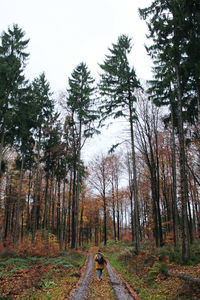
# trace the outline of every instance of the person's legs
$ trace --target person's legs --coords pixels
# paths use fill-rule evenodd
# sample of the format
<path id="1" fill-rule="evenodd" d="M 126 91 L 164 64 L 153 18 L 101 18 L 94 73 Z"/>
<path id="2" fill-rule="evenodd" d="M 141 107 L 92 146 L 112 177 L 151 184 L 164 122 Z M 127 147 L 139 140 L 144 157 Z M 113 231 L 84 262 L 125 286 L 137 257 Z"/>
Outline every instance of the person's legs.
<path id="1" fill-rule="evenodd" d="M 98 279 L 101 280 L 102 270 L 100 269 L 96 270 L 98 271 Z"/>

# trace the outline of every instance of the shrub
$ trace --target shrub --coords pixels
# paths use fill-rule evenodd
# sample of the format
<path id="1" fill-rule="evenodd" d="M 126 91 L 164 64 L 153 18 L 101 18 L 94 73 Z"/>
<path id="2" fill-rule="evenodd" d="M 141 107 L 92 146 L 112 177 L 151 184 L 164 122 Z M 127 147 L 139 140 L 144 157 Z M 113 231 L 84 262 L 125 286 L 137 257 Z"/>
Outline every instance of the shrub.
<path id="1" fill-rule="evenodd" d="M 133 249 L 128 247 L 126 248 L 120 253 L 118 257 L 118 261 L 122 261 L 126 263 L 128 263 L 128 262 L 133 260 L 134 254 Z"/>
<path id="2" fill-rule="evenodd" d="M 168 268 L 167 264 L 163 263 L 164 262 L 160 263 L 157 262 L 150 268 L 148 276 L 148 280 L 150 281 L 154 280 L 159 273 L 164 275 L 167 276 L 168 276 Z"/>
<path id="3" fill-rule="evenodd" d="M 16 257 L 17 255 L 15 251 L 9 249 L 5 249 L 1 252 L 0 253 L 0 259 L 3 259 L 11 257 Z"/>

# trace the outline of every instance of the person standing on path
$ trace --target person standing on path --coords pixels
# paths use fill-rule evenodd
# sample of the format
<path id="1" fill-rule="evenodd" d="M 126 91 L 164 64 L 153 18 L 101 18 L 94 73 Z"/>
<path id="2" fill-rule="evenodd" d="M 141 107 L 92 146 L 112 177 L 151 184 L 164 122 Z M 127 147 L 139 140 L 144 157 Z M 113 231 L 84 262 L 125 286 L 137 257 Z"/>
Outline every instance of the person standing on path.
<path id="1" fill-rule="evenodd" d="M 99 247 L 97 254 L 95 255 L 96 269 L 98 273 L 98 280 L 100 281 L 103 279 L 101 278 L 105 263 L 106 265 L 107 263 L 107 262 L 103 254 L 101 252 Z"/>

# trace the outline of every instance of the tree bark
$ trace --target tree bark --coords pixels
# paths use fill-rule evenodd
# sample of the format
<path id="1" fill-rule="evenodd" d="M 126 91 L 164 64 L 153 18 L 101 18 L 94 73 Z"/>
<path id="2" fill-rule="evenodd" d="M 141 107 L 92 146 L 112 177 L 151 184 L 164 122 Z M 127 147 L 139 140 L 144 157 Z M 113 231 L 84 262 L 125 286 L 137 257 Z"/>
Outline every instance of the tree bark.
<path id="1" fill-rule="evenodd" d="M 132 105 L 130 99 L 129 102 L 129 120 L 131 136 L 131 147 L 132 157 L 133 175 L 133 183 L 134 201 L 135 220 L 135 237 L 136 241 L 135 248 L 136 253 L 138 253 L 140 245 L 140 241 L 139 234 L 140 230 L 139 229 L 139 213 L 138 196 L 137 177 L 136 169 L 135 150 L 134 134 L 133 127 L 133 123 L 132 116 L 133 118 Z"/>
<path id="2" fill-rule="evenodd" d="M 104 236 L 104 245 L 106 245 L 107 241 L 107 218 L 106 203 L 106 197 L 104 192 L 103 199 L 103 204 L 104 220 L 104 224 L 103 228 Z"/>
<path id="3" fill-rule="evenodd" d="M 115 195 L 114 188 L 113 177 L 112 179 L 112 208 L 113 224 L 114 239 L 116 242 L 116 222 L 115 217 L 116 219 L 115 212 Z"/>
<path id="4" fill-rule="evenodd" d="M 73 173 L 71 169 L 70 176 L 70 182 L 69 186 L 68 199 L 68 211 L 67 216 L 68 214 L 67 221 L 67 241 L 68 245 L 70 244 L 70 240 L 71 226 L 71 203 L 72 187 L 72 173 Z"/>
<path id="5" fill-rule="evenodd" d="M 72 216 L 71 220 L 72 218 L 71 229 L 72 227 L 71 234 L 71 248 L 75 248 L 75 218 L 76 201 L 76 162 L 74 157 L 73 174 L 73 180 L 72 197 Z"/>
<path id="6" fill-rule="evenodd" d="M 37 215 L 37 211 L 38 193 L 38 186 L 39 170 L 40 156 L 41 138 L 41 131 L 40 129 L 39 135 L 38 150 L 37 161 L 36 172 L 35 189 L 34 195 L 33 208 L 33 217 L 32 234 L 32 243 L 34 243 L 36 231 L 37 223 L 37 219 L 36 221 Z"/>
<path id="7" fill-rule="evenodd" d="M 176 153 L 175 134 L 174 113 L 172 102 L 171 98 L 170 100 L 171 106 L 171 139 L 172 157 L 172 200 L 173 218 L 173 222 L 174 240 L 174 248 L 177 249 L 178 249 L 178 219 L 177 200 L 177 187 L 176 168 Z"/>
<path id="8" fill-rule="evenodd" d="M 15 227 L 14 240 L 14 244 L 15 246 L 19 238 L 19 214 L 21 198 L 22 184 L 23 175 L 24 161 L 24 150 L 22 153 L 22 158 L 20 174 L 19 191 L 17 201 L 16 214 Z"/>
<path id="9" fill-rule="evenodd" d="M 2 125 L 2 129 L 0 137 L 0 179 L 2 175 L 2 169 L 1 171 L 2 167 L 2 163 L 3 153 L 3 148 L 4 142 L 5 132 L 4 125 Z"/>
<path id="10" fill-rule="evenodd" d="M 131 219 L 131 228 L 132 238 L 132 242 L 134 242 L 134 219 L 133 202 L 133 185 L 132 180 L 133 182 L 131 171 L 130 161 L 129 158 L 129 154 L 127 154 L 128 161 L 127 162 L 128 166 L 128 170 L 129 184 L 130 197 L 131 213 L 130 211 Z"/>
<path id="11" fill-rule="evenodd" d="M 56 228 L 58 239 L 60 242 L 61 235 L 60 220 L 60 215 L 61 215 L 60 211 L 61 207 L 60 208 L 61 204 L 61 201 L 60 203 L 61 199 L 60 200 L 61 196 L 61 190 L 60 192 L 61 184 L 61 180 L 60 176 L 58 176 L 57 183 L 58 187 L 57 202 L 57 215 L 56 213 L 57 224 Z"/>
<path id="12" fill-rule="evenodd" d="M 62 212 L 61 216 L 60 233 L 60 249 L 62 249 L 63 245 L 63 240 L 65 240 L 65 228 L 64 224 L 66 224 L 66 220 L 65 205 L 65 194 L 66 178 L 66 171 L 65 169 L 64 176 L 63 188 L 62 205 Z"/>
<path id="13" fill-rule="evenodd" d="M 76 202 L 75 219 L 75 249 L 77 249 L 78 245 L 78 222 L 79 208 L 79 204 L 80 186 L 80 182 L 81 178 L 80 173 L 80 169 L 81 151 L 81 143 L 82 127 L 82 123 L 80 120 L 79 125 L 79 136 L 78 145 L 77 162 L 77 177 L 76 194 Z"/>
<path id="14" fill-rule="evenodd" d="M 28 195 L 27 208 L 27 212 L 26 227 L 26 228 L 27 233 L 30 229 L 30 201 L 31 185 L 31 178 L 32 180 L 31 176 L 32 178 L 31 174 L 32 174 L 30 170 L 29 174 L 29 178 L 28 189 Z"/>
<path id="15" fill-rule="evenodd" d="M 177 84 L 178 106 L 178 126 L 179 148 L 179 157 L 180 169 L 181 191 L 182 213 L 182 258 L 184 262 L 188 262 L 190 255 L 189 239 L 188 228 L 187 207 L 188 199 L 188 187 L 187 183 L 186 166 L 185 144 L 184 141 L 183 123 L 182 108 L 182 97 L 180 79 L 180 75 L 179 66 L 177 63 L 176 68 Z"/>
<path id="16" fill-rule="evenodd" d="M 46 230 L 47 228 L 47 201 L 48 195 L 49 179 L 49 170 L 47 170 L 46 179 L 45 195 L 44 198 L 45 196 L 45 203 L 44 210 L 43 225 L 43 230 Z"/>

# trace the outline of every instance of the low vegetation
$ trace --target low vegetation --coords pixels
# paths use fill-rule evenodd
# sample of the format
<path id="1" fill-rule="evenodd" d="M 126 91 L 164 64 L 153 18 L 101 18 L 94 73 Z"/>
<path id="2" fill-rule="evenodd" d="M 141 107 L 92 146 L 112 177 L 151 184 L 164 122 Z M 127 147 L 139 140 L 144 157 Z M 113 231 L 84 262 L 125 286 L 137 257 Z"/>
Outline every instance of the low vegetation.
<path id="1" fill-rule="evenodd" d="M 196 278 L 200 276 L 200 254 L 199 252 L 200 246 L 199 242 L 193 245 L 191 258 L 188 264 L 184 265 L 181 259 L 181 251 L 174 251 L 173 246 L 169 244 L 161 248 L 155 248 L 149 241 L 142 244 L 141 250 L 137 256 L 135 253 L 133 244 L 129 243 L 117 242 L 110 241 L 104 249 L 106 255 L 115 268 L 122 276 L 137 292 L 140 297 L 145 300 L 163 299 L 195 299 L 195 296 L 198 300 L 200 296 L 200 287 L 196 284 L 183 280 L 175 276 L 171 276 L 168 272 L 175 275 L 180 273 L 189 275 L 193 278 Z"/>
<path id="2" fill-rule="evenodd" d="M 15 251 L 10 249 L 3 252 L 1 252 L 0 265 L 0 299 L 12 298 L 13 299 L 19 297 L 22 299 L 65 299 L 79 278 L 80 276 L 80 270 L 85 261 L 87 252 L 81 251 L 69 250 L 60 252 L 52 247 L 52 249 L 49 253 L 49 256 L 39 252 L 39 249 L 34 248 L 32 254 L 30 251 L 28 257 L 26 251 L 17 253 L 19 249 Z"/>

